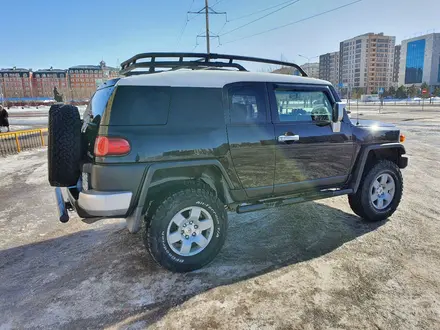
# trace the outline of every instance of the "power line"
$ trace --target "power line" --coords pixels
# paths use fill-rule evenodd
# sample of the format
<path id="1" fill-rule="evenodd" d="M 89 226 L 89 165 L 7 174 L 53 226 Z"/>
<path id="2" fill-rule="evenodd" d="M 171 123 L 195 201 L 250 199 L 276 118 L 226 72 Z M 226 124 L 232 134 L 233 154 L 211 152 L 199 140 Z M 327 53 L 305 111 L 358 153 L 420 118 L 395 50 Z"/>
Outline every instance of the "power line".
<path id="1" fill-rule="evenodd" d="M 224 24 L 217 33 L 217 34 L 221 35 L 220 34 L 223 30 L 226 27 L 227 23 L 235 21 L 255 15 L 281 6 L 288 3 L 292 2 L 292 0 L 288 0 L 273 6 L 268 7 L 239 17 L 228 20 L 227 16 L 226 15 L 226 20 Z"/>
<path id="2" fill-rule="evenodd" d="M 187 26 L 189 21 L 188 17 L 188 13 L 187 12 L 185 23 L 178 38 L 177 45 L 179 45 L 182 37 Z M 193 5 L 195 1 L 196 0 L 192 0 L 190 7 L 188 11 L 191 11 Z"/>
<path id="3" fill-rule="evenodd" d="M 222 2 L 226 0 L 219 0 L 213 5 L 211 6 L 214 7 L 221 3 Z"/>
<path id="4" fill-rule="evenodd" d="M 349 6 L 362 1 L 363 0 L 357 0 L 347 4 L 319 13 L 296 21 L 279 26 L 274 28 L 257 33 L 237 39 L 223 43 L 223 44 L 227 44 L 243 40 L 249 38 L 253 37 L 273 31 L 292 25 L 320 16 Z"/>
<path id="5" fill-rule="evenodd" d="M 238 27 L 232 30 L 226 32 L 221 35 L 222 36 L 233 32 L 249 25 L 260 20 L 273 14 L 279 11 L 300 1 L 301 0 L 294 0 L 296 1 L 291 1 L 286 5 L 278 9 L 260 17 L 252 21 Z"/>
<path id="6" fill-rule="evenodd" d="M 256 11 L 252 13 L 248 14 L 229 20 L 229 22 L 231 22 L 245 18 L 255 15 L 259 13 L 267 11 L 271 9 L 276 8 L 283 5 L 288 3 L 292 1 L 293 0 L 288 0 L 273 6 L 263 9 Z"/>

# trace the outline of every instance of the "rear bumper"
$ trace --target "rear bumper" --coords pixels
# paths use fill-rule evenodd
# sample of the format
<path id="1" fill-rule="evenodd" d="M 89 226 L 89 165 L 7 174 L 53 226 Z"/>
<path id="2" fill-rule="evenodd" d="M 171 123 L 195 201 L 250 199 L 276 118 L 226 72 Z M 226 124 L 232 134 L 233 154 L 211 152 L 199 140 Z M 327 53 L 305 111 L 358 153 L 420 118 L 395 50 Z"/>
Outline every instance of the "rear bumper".
<path id="1" fill-rule="evenodd" d="M 122 216 L 126 214 L 130 205 L 132 194 L 131 192 L 106 192 L 91 190 L 79 193 L 78 204 L 77 202 L 78 207 L 84 210 L 89 214 L 95 216 Z"/>
<path id="2" fill-rule="evenodd" d="M 100 217 L 125 217 L 129 209 L 132 197 L 132 192 L 106 192 L 93 190 L 89 190 L 84 192 L 79 192 L 74 188 L 72 189 L 67 189 L 67 193 L 70 203 L 81 218 Z"/>

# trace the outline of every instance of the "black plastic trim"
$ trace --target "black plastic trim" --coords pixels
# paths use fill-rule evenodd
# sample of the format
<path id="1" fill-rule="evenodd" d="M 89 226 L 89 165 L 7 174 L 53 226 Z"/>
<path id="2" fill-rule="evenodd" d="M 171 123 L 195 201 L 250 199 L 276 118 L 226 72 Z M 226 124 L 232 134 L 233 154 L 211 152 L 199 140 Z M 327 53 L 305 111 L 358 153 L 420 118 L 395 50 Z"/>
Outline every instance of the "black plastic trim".
<path id="1" fill-rule="evenodd" d="M 396 148 L 401 150 L 400 155 L 405 154 L 406 152 L 405 147 L 400 143 L 386 143 L 384 144 L 379 144 L 369 145 L 359 152 L 358 163 L 356 167 L 353 172 L 350 186 L 354 193 L 358 190 L 362 177 L 367 159 L 369 154 L 371 150 L 388 149 L 392 149 Z M 406 165 L 404 160 L 405 168 L 408 162 L 407 157 L 400 157 L 400 159 L 405 158 L 406 160 Z"/>
<path id="2" fill-rule="evenodd" d="M 137 203 L 137 207 L 143 207 L 146 200 L 147 195 L 148 191 L 151 186 L 152 180 L 155 172 L 159 170 L 165 169 L 176 168 L 193 167 L 208 166 L 216 166 L 220 170 L 228 185 L 229 189 L 233 189 L 233 184 L 219 160 L 200 160 L 186 161 L 167 163 L 157 163 L 152 165 L 148 168 L 146 176 L 143 182 L 140 195 Z"/>

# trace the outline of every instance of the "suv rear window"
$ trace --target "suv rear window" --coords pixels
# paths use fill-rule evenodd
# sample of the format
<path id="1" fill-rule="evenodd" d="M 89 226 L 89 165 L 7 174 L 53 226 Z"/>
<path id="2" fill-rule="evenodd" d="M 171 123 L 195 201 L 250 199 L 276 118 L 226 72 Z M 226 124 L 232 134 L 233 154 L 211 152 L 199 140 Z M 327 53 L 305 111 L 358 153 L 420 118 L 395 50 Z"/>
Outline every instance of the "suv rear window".
<path id="1" fill-rule="evenodd" d="M 118 86 L 116 90 L 112 105 L 110 117 L 110 125 L 163 125 L 167 124 L 170 105 L 170 87 L 136 86 Z"/>

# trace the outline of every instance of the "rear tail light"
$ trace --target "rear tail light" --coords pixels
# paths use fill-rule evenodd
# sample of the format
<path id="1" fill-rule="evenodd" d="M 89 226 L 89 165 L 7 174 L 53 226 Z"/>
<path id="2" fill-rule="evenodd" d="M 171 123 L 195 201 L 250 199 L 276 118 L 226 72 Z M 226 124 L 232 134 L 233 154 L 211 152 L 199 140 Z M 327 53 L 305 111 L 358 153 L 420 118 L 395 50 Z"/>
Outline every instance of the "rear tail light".
<path id="1" fill-rule="evenodd" d="M 130 151 L 130 145 L 128 141 L 122 138 L 111 137 L 101 136 L 97 136 L 95 143 L 94 152 L 95 156 L 99 157 L 108 156 L 119 156 L 128 154 Z"/>
<path id="2" fill-rule="evenodd" d="M 404 134 L 400 134 L 400 136 L 399 140 L 401 143 L 405 142 L 406 138 Z"/>

